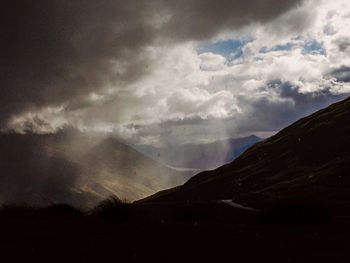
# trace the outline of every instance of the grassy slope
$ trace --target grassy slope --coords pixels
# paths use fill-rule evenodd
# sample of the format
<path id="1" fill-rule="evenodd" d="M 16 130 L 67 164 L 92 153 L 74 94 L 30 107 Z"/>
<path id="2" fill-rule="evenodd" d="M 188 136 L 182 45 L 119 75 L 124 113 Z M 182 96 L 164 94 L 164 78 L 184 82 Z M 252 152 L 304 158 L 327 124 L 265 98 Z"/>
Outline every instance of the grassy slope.
<path id="1" fill-rule="evenodd" d="M 262 207 L 271 201 L 291 199 L 308 199 L 330 205 L 348 206 L 350 189 L 350 177 L 349 173 L 350 163 L 350 99 L 337 103 L 308 117 L 301 119 L 269 139 L 255 145 L 234 161 L 213 171 L 203 172 L 193 177 L 182 187 L 150 199 L 155 202 L 159 201 L 200 200 L 226 199 L 233 198 L 239 202 L 253 206 Z"/>

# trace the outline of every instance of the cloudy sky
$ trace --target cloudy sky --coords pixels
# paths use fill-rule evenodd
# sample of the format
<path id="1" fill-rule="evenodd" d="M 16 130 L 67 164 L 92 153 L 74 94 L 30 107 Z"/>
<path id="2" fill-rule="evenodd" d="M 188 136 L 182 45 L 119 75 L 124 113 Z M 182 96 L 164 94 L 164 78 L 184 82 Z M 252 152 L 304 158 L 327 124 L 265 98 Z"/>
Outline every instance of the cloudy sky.
<path id="1" fill-rule="evenodd" d="M 268 136 L 301 117 L 348 96 L 350 91 L 350 5 L 348 0 L 178 0 L 157 0 L 137 1 L 107 0 L 103 1 L 87 0 L 35 0 L 2 1 L 0 13 L 1 40 L 0 45 L 1 92 L 0 125 L 3 132 L 18 132 L 51 133 L 69 125 L 85 131 L 109 132 L 132 143 L 145 143 L 158 144 L 193 142 L 205 142 L 223 138 L 243 136 L 253 133 Z"/>

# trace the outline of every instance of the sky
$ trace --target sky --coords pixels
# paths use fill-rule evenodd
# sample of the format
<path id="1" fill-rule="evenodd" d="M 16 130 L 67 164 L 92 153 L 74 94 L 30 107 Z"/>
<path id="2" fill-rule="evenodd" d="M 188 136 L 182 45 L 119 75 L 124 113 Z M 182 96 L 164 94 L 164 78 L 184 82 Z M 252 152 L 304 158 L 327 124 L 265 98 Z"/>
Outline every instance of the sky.
<path id="1" fill-rule="evenodd" d="M 350 5 L 348 0 L 234 0 L 180 0 L 176 1 L 166 0 L 131 1 L 113 0 L 100 1 L 90 0 L 47 0 L 2 1 L 0 12 L 0 27 L 2 34 L 0 44 L 1 93 L 0 100 L 0 128 L 2 132 L 33 133 L 54 133 L 68 126 L 84 131 L 110 133 L 131 143 L 160 145 L 179 143 L 202 143 L 230 137 L 238 137 L 253 134 L 268 136 L 306 115 L 348 96 L 350 91 Z"/>

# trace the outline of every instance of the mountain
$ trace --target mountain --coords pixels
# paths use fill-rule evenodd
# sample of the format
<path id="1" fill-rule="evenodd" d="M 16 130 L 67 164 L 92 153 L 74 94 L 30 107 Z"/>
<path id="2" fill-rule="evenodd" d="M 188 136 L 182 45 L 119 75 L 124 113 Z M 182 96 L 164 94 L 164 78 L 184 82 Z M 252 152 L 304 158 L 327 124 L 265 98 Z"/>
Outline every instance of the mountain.
<path id="1" fill-rule="evenodd" d="M 32 204 L 68 203 L 79 206 L 88 207 L 111 195 L 116 195 L 123 199 L 133 200 L 141 198 L 161 190 L 181 184 L 189 178 L 188 174 L 178 172 L 163 165 L 141 154 L 122 142 L 114 138 L 89 135 L 73 130 L 68 130 L 57 133 L 41 135 L 37 134 L 0 134 L 0 203 L 13 202 L 24 202 Z"/>
<path id="2" fill-rule="evenodd" d="M 230 162 L 236 158 L 251 146 L 263 139 L 253 135 L 241 138 L 234 138 L 223 140 L 219 140 L 211 143 L 203 144 L 182 144 L 159 148 L 148 145 L 136 145 L 134 148 L 153 159 L 172 167 L 188 168 L 202 170 L 213 169 Z"/>
<path id="3" fill-rule="evenodd" d="M 306 200 L 330 209 L 344 212 L 349 210 L 350 204 L 350 98 L 330 106 L 296 122 L 269 139 L 256 144 L 234 161 L 215 170 L 203 172 L 193 177 L 182 186 L 156 194 L 156 195 L 147 199 L 154 202 L 213 200 L 231 199 L 240 204 L 258 208 L 265 208 L 274 203 L 296 200 Z"/>

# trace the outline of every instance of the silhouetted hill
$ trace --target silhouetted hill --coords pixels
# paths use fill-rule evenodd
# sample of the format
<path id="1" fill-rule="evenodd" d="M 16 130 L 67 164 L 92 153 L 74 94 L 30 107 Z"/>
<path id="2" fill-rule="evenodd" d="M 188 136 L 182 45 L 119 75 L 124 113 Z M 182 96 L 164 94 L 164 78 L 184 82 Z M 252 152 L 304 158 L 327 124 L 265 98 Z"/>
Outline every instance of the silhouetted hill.
<path id="1" fill-rule="evenodd" d="M 350 98 L 341 102 L 334 104 L 307 117 L 301 119 L 272 137 L 255 145 L 234 161 L 215 170 L 203 172 L 195 176 L 182 186 L 159 193 L 153 197 L 147 198 L 153 202 L 168 201 L 187 201 L 231 199 L 238 203 L 260 208 L 266 207 L 273 203 L 288 202 L 292 200 L 307 201 L 335 210 L 339 213 L 349 213 L 345 208 L 350 208 Z"/>
<path id="2" fill-rule="evenodd" d="M 131 200 L 139 199 L 160 190 L 175 186 L 182 183 L 189 178 L 186 174 L 178 172 L 162 165 L 138 152 L 117 139 L 86 134 L 73 130 L 67 130 L 54 134 L 24 134 L 0 134 L 0 203 L 26 203 L 38 205 L 46 205 L 54 203 L 67 203 L 79 206 L 91 206 L 110 195 L 114 195 Z"/>
<path id="3" fill-rule="evenodd" d="M 262 140 L 262 139 L 252 134 L 251 136 L 239 138 L 232 138 L 224 140 L 219 140 L 211 143 L 201 144 L 184 144 L 168 146 L 168 147 L 159 148 L 148 145 L 136 145 L 135 147 L 137 150 L 153 159 L 172 167 L 189 168 L 203 170 L 216 168 L 232 161 L 254 144 Z"/>

